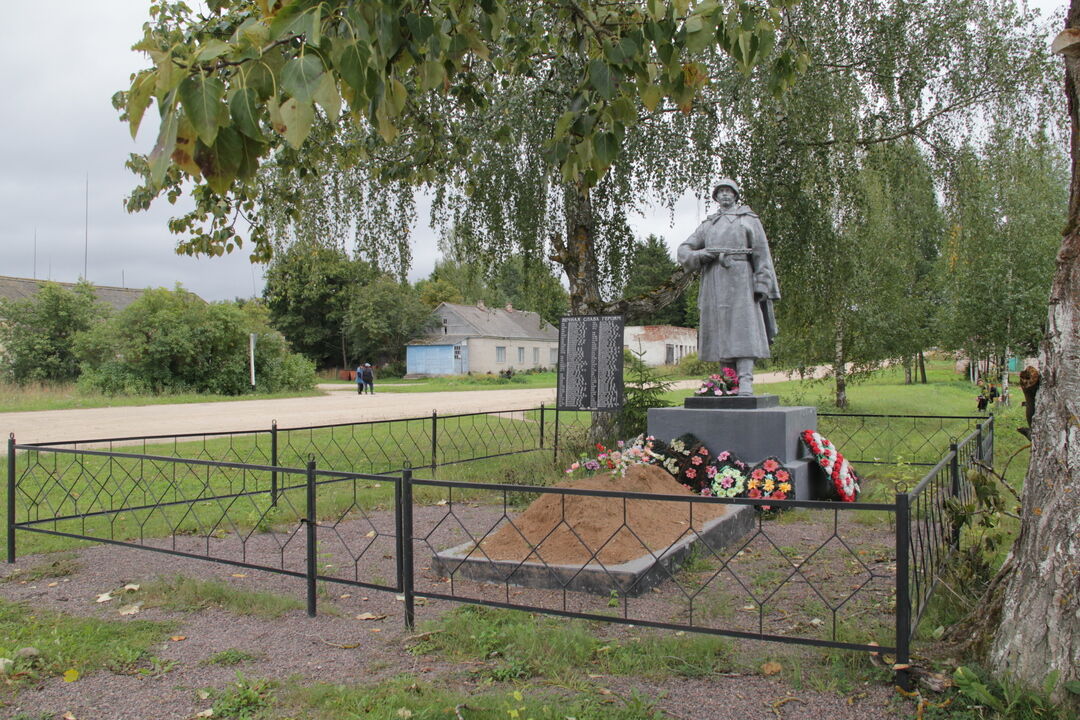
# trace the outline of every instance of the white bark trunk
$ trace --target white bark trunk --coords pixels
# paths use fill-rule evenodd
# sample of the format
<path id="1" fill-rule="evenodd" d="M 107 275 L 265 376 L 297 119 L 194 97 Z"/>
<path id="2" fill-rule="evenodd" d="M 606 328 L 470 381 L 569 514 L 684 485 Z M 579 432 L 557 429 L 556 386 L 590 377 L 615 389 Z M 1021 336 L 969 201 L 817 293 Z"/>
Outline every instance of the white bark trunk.
<path id="1" fill-rule="evenodd" d="M 1031 431 L 1031 459 L 1024 485 L 1021 531 L 1012 553 L 1016 568 L 1006 588 L 1000 624 L 994 636 L 988 661 L 996 671 L 1013 676 L 1029 686 L 1040 687 L 1052 672 L 1059 673 L 1054 698 L 1080 713 L 1080 697 L 1063 689 L 1064 682 L 1080 680 L 1080 418 L 1080 198 L 1080 125 L 1078 119 L 1080 76 L 1080 59 L 1068 57 L 1066 61 L 1066 93 L 1072 125 L 1072 175 L 1068 227 L 1058 257 L 1049 303 L 1048 328 L 1041 351 L 1040 370 L 1042 374 Z M 1072 0 L 1066 27 L 1080 27 L 1080 0 Z"/>

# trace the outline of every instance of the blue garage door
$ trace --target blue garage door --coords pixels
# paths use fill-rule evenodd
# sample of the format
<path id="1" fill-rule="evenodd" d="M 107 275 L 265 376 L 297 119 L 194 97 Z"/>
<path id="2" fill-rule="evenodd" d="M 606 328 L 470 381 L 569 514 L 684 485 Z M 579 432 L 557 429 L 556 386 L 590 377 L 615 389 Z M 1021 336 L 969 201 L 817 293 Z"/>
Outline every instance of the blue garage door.
<path id="1" fill-rule="evenodd" d="M 411 374 L 444 375 L 455 374 L 453 351 L 453 346 L 407 346 L 407 372 Z"/>

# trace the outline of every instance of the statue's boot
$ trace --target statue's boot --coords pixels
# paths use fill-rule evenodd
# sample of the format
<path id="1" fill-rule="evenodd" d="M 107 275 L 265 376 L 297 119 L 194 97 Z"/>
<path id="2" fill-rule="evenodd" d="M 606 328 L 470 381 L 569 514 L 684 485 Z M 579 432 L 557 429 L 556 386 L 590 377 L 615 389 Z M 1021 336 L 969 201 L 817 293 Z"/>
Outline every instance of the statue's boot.
<path id="1" fill-rule="evenodd" d="M 738 358 L 736 361 L 736 370 L 739 382 L 738 396 L 749 396 L 753 395 L 753 387 L 752 389 L 754 360 L 753 358 Z"/>

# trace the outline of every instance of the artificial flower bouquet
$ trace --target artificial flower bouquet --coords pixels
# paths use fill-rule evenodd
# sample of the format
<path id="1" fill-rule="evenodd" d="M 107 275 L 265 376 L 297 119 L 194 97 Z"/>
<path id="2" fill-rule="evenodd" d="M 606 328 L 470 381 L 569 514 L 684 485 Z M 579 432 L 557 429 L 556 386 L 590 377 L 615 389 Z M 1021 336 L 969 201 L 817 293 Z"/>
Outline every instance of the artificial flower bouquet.
<path id="1" fill-rule="evenodd" d="M 738 377 L 734 369 L 729 367 L 724 367 L 720 373 L 712 374 L 703 380 L 701 385 L 695 392 L 696 395 L 712 396 L 720 396 L 737 394 L 739 384 Z"/>

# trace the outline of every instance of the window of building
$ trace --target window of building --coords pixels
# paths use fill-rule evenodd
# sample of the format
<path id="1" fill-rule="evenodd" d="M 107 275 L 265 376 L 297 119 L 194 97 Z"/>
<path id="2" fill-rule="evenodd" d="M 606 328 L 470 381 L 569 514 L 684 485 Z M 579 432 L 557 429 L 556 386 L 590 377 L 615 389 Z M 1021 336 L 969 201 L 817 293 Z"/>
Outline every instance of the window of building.
<path id="1" fill-rule="evenodd" d="M 540 347 L 533 347 L 533 365 L 536 366 L 540 364 Z"/>
<path id="2" fill-rule="evenodd" d="M 454 349 L 454 360 L 460 360 L 462 356 L 461 346 L 455 344 Z"/>
<path id="3" fill-rule="evenodd" d="M 665 362 L 666 365 L 670 365 L 674 364 L 675 360 L 675 346 L 670 344 L 666 345 Z"/>
<path id="4" fill-rule="evenodd" d="M 525 347 L 518 347 L 517 360 L 519 364 L 525 364 Z"/>
<path id="5" fill-rule="evenodd" d="M 558 351 L 557 347 L 551 347 L 549 350 L 549 363 L 554 366 L 558 364 Z"/>
<path id="6" fill-rule="evenodd" d="M 506 346 L 496 346 L 495 351 L 496 356 L 494 360 L 498 363 L 506 363 Z"/>

